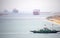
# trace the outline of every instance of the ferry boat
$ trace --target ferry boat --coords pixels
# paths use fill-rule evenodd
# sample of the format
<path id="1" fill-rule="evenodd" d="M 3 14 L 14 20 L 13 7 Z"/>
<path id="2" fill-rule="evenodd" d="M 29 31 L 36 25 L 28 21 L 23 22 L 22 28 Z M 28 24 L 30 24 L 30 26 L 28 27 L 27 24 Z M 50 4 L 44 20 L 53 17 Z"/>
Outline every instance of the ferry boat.
<path id="1" fill-rule="evenodd" d="M 30 32 L 37 33 L 55 33 L 60 32 L 60 31 L 53 29 L 52 30 L 46 27 L 44 27 L 44 28 L 37 31 L 37 30 L 30 31 Z M 53 27 L 53 24 L 52 25 Z M 45 24 L 45 26 L 46 26 L 46 25 Z"/>
<path id="2" fill-rule="evenodd" d="M 44 29 L 41 29 L 37 31 L 35 30 L 29 32 L 38 33 L 55 33 L 60 32 L 60 31 L 55 30 L 51 30 L 47 28 L 42 28 Z"/>

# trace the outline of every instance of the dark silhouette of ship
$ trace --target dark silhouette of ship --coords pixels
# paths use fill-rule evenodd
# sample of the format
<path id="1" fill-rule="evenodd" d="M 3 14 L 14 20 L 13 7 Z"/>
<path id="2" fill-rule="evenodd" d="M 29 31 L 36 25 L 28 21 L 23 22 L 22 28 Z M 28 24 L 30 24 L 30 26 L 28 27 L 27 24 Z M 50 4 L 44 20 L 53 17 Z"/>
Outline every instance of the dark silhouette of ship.
<path id="1" fill-rule="evenodd" d="M 38 9 L 34 9 L 33 11 L 33 15 L 40 15 L 40 10 Z"/>
<path id="2" fill-rule="evenodd" d="M 46 26 L 45 28 L 41 29 L 37 31 L 37 30 L 30 31 L 30 32 L 37 33 L 55 33 L 60 32 L 60 31 L 48 29 Z"/>

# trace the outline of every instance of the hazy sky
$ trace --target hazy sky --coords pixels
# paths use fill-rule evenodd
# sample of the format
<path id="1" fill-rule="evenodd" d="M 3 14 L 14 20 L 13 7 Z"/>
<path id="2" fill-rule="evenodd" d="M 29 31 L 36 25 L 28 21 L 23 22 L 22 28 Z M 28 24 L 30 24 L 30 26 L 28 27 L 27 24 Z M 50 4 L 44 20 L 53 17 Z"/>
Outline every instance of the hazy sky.
<path id="1" fill-rule="evenodd" d="M 21 10 L 25 11 L 29 11 L 30 12 L 34 9 L 40 9 L 41 11 L 52 12 L 60 12 L 60 0 L 0 0 L 1 8 L 0 10 L 2 10 L 6 9 L 11 10 L 15 8 L 21 11 Z"/>

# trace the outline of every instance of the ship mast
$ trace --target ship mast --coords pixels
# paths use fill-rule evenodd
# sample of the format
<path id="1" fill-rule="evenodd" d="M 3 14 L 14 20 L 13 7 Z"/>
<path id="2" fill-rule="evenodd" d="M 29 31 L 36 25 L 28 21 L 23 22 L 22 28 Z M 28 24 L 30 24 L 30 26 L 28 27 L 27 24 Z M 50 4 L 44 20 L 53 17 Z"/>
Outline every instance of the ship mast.
<path id="1" fill-rule="evenodd" d="M 44 28 L 47 28 L 45 23 Z"/>
<path id="2" fill-rule="evenodd" d="M 55 24 L 52 24 L 52 30 L 55 30 L 53 29 L 54 25 Z"/>

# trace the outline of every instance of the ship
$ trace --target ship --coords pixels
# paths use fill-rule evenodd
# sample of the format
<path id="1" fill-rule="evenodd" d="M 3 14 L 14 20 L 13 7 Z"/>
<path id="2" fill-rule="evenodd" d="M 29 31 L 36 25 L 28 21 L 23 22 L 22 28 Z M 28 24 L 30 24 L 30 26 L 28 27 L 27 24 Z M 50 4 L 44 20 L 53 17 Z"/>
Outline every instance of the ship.
<path id="1" fill-rule="evenodd" d="M 35 30 L 29 32 L 38 33 L 55 33 L 60 32 L 60 31 L 55 30 L 51 30 L 47 28 L 43 28 L 45 29 L 41 29 L 37 31 Z"/>
<path id="2" fill-rule="evenodd" d="M 60 31 L 53 29 L 52 30 L 46 27 L 42 28 L 44 29 L 36 30 L 31 31 L 29 32 L 38 33 L 56 33 L 60 32 Z M 53 25 L 53 24 L 52 23 L 52 25 Z"/>

